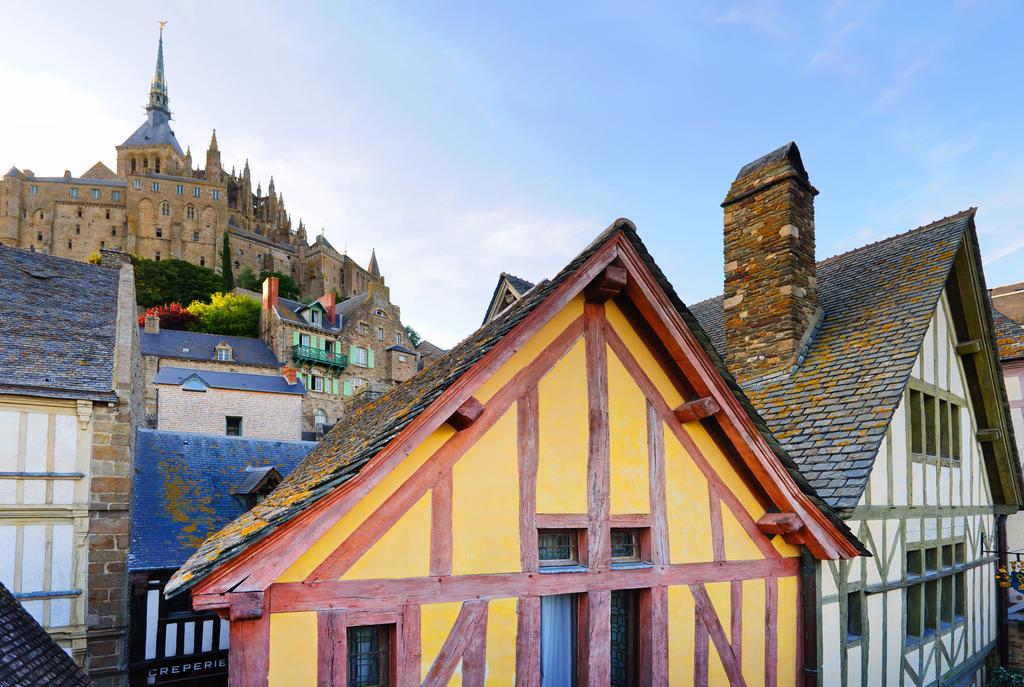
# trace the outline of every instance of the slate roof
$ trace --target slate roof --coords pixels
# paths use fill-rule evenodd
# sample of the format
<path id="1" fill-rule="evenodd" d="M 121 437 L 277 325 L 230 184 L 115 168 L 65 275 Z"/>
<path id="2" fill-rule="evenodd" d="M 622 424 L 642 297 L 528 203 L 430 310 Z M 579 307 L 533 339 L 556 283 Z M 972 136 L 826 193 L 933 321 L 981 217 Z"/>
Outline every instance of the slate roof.
<path id="1" fill-rule="evenodd" d="M 1000 358 L 1005 362 L 1024 359 L 1024 327 L 1014 321 L 998 310 L 993 307 L 993 314 L 997 345 Z"/>
<path id="2" fill-rule="evenodd" d="M 90 178 L 65 176 L 55 177 L 43 177 L 33 176 L 31 177 L 26 177 L 25 181 L 30 182 L 63 183 L 80 185 L 85 186 L 103 186 L 126 187 L 128 182 L 115 179 Z"/>
<path id="3" fill-rule="evenodd" d="M 0 673 L 0 687 L 23 687 L 44 685 L 50 687 L 95 687 L 95 683 L 90 680 L 67 653 L 57 644 L 2 583 L 0 583 Z"/>
<path id="4" fill-rule="evenodd" d="M 170 126 L 170 116 L 165 112 L 156 108 L 148 110 L 147 119 L 121 146 L 148 146 L 162 144 L 171 145 L 178 155 L 185 156 Z"/>
<path id="5" fill-rule="evenodd" d="M 118 270 L 13 248 L 0 246 L 0 374 L 4 391 L 38 396 L 89 399 L 104 401 L 116 400 L 113 383 L 119 274 Z"/>
<path id="6" fill-rule="evenodd" d="M 412 350 L 402 345 L 392 345 L 385 350 L 392 351 L 392 350 L 404 353 L 413 355 L 417 354 Z"/>
<path id="7" fill-rule="evenodd" d="M 233 362 L 252 365 L 279 366 L 278 361 L 265 342 L 258 338 L 231 336 L 163 329 L 157 334 L 145 332 L 141 326 L 139 330 L 142 354 L 167 358 L 177 358 L 189 360 L 215 361 L 215 347 L 222 342 L 228 343 L 232 349 Z"/>
<path id="8" fill-rule="evenodd" d="M 862 553 L 869 555 L 838 516 L 819 498 L 769 431 L 726 368 L 696 320 L 686 308 L 645 247 L 631 222 L 620 219 L 601 233 L 596 239 L 553 278 L 537 284 L 529 293 L 454 347 L 445 355 L 381 397 L 355 409 L 340 420 L 318 446 L 266 500 L 232 522 L 207 540 L 170 580 L 165 590 L 170 596 L 192 586 L 219 565 L 229 561 L 354 476 L 381 450 L 542 302 L 559 285 L 567 280 L 607 241 L 620 231 L 635 247 L 661 286 L 771 448 L 797 485 L 822 511 L 836 528 L 858 546 Z"/>
<path id="9" fill-rule="evenodd" d="M 274 466 L 284 477 L 313 449 L 315 442 L 289 441 L 207 435 L 139 428 L 136 438 L 135 471 L 132 495 L 131 532 L 128 565 L 131 570 L 173 569 L 182 564 L 206 538 L 246 510 L 242 500 L 232 495 L 244 480 L 256 472 L 245 469 Z"/>
<path id="10" fill-rule="evenodd" d="M 791 375 L 774 377 L 745 387 L 746 392 L 770 428 L 820 496 L 840 510 L 855 507 L 867 483 L 880 444 L 903 391 L 958 249 L 972 229 L 974 209 L 817 263 L 818 297 L 825 316 L 814 332 L 802 363 Z M 722 296 L 693 305 L 691 309 L 718 351 L 726 356 Z"/>
<path id="11" fill-rule="evenodd" d="M 341 328 L 337 325 L 337 321 L 343 321 L 342 314 L 350 311 L 366 300 L 367 294 L 363 293 L 336 305 L 336 321 L 333 325 L 327 326 L 316 325 L 308 321 L 299 313 L 313 304 L 306 304 L 279 296 L 275 310 L 279 315 L 283 319 L 305 327 L 336 334 Z M 359 301 L 354 303 L 351 301 Z"/>
<path id="12" fill-rule="evenodd" d="M 229 372 L 172 367 L 162 367 L 153 379 L 154 384 L 179 385 L 187 379 L 193 377 L 200 378 L 208 387 L 221 389 L 257 392 L 305 395 L 305 388 L 298 378 L 295 384 L 291 384 L 281 375 L 267 375 Z"/>

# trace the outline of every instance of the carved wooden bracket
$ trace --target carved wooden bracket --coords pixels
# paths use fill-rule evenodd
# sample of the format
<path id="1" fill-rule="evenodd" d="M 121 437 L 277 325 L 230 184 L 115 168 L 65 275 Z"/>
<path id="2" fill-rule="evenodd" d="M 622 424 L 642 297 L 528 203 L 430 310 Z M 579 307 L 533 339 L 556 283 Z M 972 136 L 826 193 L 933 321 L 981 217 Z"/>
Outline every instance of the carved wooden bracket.
<path id="1" fill-rule="evenodd" d="M 756 523 L 759 530 L 765 534 L 770 535 L 787 535 L 792 534 L 802 529 L 804 524 L 800 516 L 794 513 L 766 513 Z"/>
<path id="2" fill-rule="evenodd" d="M 682 423 L 701 420 L 711 416 L 719 412 L 721 408 L 717 401 L 711 397 L 704 397 L 690 401 L 684 403 L 673 411 L 677 419 Z"/>
<path id="3" fill-rule="evenodd" d="M 447 422 L 458 431 L 462 431 L 471 425 L 482 415 L 484 408 L 480 401 L 474 397 L 470 397 L 448 418 Z"/>
<path id="4" fill-rule="evenodd" d="M 956 353 L 961 356 L 979 353 L 982 349 L 982 342 L 978 339 L 971 340 L 965 341 L 956 345 Z"/>
<path id="5" fill-rule="evenodd" d="M 979 442 L 995 442 L 1002 439 L 1002 430 L 999 428 L 987 428 L 977 430 L 976 437 Z"/>
<path id="6" fill-rule="evenodd" d="M 585 289 L 586 301 L 594 303 L 602 303 L 615 296 L 627 285 L 627 272 L 626 268 L 614 265 L 608 265 Z"/>
<path id="7" fill-rule="evenodd" d="M 230 594 L 230 621 L 243 620 L 251 620 L 261 618 L 264 612 L 264 592 L 260 591 L 252 591 L 248 592 L 234 592 Z"/>

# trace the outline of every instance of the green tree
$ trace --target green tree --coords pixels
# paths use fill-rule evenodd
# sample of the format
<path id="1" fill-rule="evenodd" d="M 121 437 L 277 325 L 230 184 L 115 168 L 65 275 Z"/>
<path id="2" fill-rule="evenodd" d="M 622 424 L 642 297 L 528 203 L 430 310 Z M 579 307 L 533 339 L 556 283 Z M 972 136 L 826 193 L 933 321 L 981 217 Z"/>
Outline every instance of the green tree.
<path id="1" fill-rule="evenodd" d="M 240 273 L 236 281 L 237 286 L 250 291 L 260 291 L 262 282 L 251 267 L 245 266 Z"/>
<path id="2" fill-rule="evenodd" d="M 209 303 L 194 300 L 187 309 L 198 318 L 191 327 L 192 331 L 228 335 L 254 337 L 258 336 L 259 320 L 261 309 L 261 302 L 250 297 L 231 293 L 213 293 Z"/>
<path id="3" fill-rule="evenodd" d="M 233 290 L 235 285 L 231 259 L 231 251 L 229 241 L 229 234 L 225 230 L 223 240 L 221 258 L 221 265 L 222 271 L 221 275 L 225 291 L 229 291 Z"/>
<path id="4" fill-rule="evenodd" d="M 223 290 L 222 280 L 214 271 L 182 260 L 172 259 L 157 261 L 135 256 L 132 259 L 135 272 L 137 303 L 145 307 L 149 307 L 171 303 L 190 303 L 194 301 L 207 301 L 213 293 Z"/>
<path id="5" fill-rule="evenodd" d="M 412 342 L 414 346 L 418 346 L 422 340 L 422 338 L 415 329 L 408 325 L 404 327 L 407 338 Z"/>
<path id="6" fill-rule="evenodd" d="M 300 298 L 300 289 L 292 276 L 276 271 L 262 271 L 257 275 L 250 267 L 246 267 L 241 272 L 236 282 L 238 286 L 245 289 L 258 292 L 262 291 L 262 285 L 268 277 L 277 277 L 279 281 L 279 296 L 294 300 Z"/>

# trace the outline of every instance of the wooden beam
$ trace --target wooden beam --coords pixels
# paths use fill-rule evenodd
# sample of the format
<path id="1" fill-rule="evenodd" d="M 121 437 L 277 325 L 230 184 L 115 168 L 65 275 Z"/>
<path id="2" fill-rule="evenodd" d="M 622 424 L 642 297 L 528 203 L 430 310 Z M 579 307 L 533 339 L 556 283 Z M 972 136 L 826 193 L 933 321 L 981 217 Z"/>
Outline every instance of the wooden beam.
<path id="1" fill-rule="evenodd" d="M 317 644 L 318 654 L 317 683 L 318 687 L 329 687 L 344 684 L 347 678 L 347 630 L 345 614 L 345 610 L 318 611 L 318 631 Z"/>
<path id="2" fill-rule="evenodd" d="M 517 625 L 515 687 L 539 687 L 540 669 L 540 609 L 541 601 L 538 596 L 518 598 L 517 609 L 518 621 Z"/>
<path id="3" fill-rule="evenodd" d="M 246 619 L 232 620 L 230 624 L 230 641 L 231 649 L 228 659 L 228 687 L 267 687 L 269 674 L 270 624 L 270 612 L 255 619 Z"/>
<path id="4" fill-rule="evenodd" d="M 765 513 L 757 522 L 757 526 L 760 531 L 767 535 L 781 535 L 792 534 L 803 528 L 803 521 L 796 513 Z"/>
<path id="5" fill-rule="evenodd" d="M 230 620 L 233 622 L 237 620 L 251 620 L 260 618 L 263 614 L 264 610 L 264 592 L 238 592 L 229 595 L 230 601 Z"/>
<path id="6" fill-rule="evenodd" d="M 482 415 L 484 408 L 479 400 L 471 395 L 462 405 L 457 408 L 447 420 L 448 424 L 458 431 L 462 431 L 470 426 Z"/>
<path id="7" fill-rule="evenodd" d="M 609 264 L 585 289 L 586 301 L 593 303 L 603 303 L 618 294 L 625 286 L 627 282 L 627 268 Z"/>
<path id="8" fill-rule="evenodd" d="M 607 348 L 603 325 L 605 321 L 604 304 L 584 303 L 584 338 L 587 381 L 588 419 L 588 440 L 587 487 L 589 526 L 587 564 L 593 569 L 607 569 L 610 564 L 610 533 L 609 529 L 610 507 L 610 433 L 608 415 L 608 371 Z"/>
<path id="9" fill-rule="evenodd" d="M 430 552 L 430 572 L 431 576 L 450 575 L 452 568 L 452 497 L 453 479 L 452 470 L 449 469 L 439 478 L 431 490 L 431 529 Z"/>
<path id="10" fill-rule="evenodd" d="M 982 349 L 982 341 L 979 339 L 973 339 L 956 344 L 956 353 L 961 356 L 979 353 Z"/>
<path id="11" fill-rule="evenodd" d="M 683 423 L 702 420 L 711 416 L 719 412 L 721 408 L 718 402 L 713 398 L 709 396 L 685 402 L 673 411 L 678 421 Z"/>
<path id="12" fill-rule="evenodd" d="M 533 385 L 517 402 L 517 452 L 519 475 L 519 525 L 521 564 L 523 571 L 529 572 L 536 571 L 539 565 L 538 554 L 536 507 L 536 486 L 539 457 L 539 397 L 537 387 Z"/>
<path id="13" fill-rule="evenodd" d="M 976 435 L 976 439 L 980 442 L 993 442 L 1000 441 L 1002 437 L 1002 430 L 999 428 L 986 428 L 977 430 Z"/>

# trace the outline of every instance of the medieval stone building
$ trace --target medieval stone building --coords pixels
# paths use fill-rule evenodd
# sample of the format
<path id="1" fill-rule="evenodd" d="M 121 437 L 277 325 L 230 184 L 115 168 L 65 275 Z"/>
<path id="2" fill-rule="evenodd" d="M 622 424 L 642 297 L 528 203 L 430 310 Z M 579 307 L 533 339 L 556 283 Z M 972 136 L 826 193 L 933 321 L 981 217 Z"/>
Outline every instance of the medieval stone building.
<path id="1" fill-rule="evenodd" d="M 334 290 L 344 297 L 370 274 L 319 237 L 310 247 L 301 219 L 295 227 L 271 176 L 265 193 L 259 182 L 254 189 L 248 160 L 240 173 L 223 165 L 215 130 L 205 154 L 205 167 L 194 164 L 190 148 L 182 149 L 172 129 L 161 32 L 155 72 L 150 89 L 146 121 L 117 148 L 116 173 L 100 161 L 78 177 L 67 171 L 56 177 L 37 176 L 30 170 L 10 169 L 0 180 L 0 243 L 82 261 L 103 248 L 114 248 L 154 260 L 177 258 L 220 271 L 223 240 L 228 235 L 234 273 L 247 267 L 256 272 L 276 271 L 293 277 L 304 293 L 313 297 Z"/>

